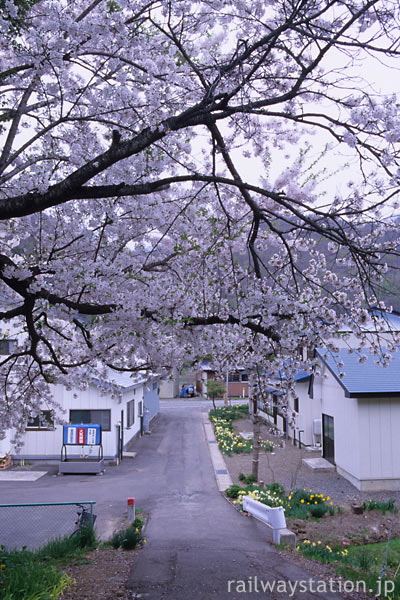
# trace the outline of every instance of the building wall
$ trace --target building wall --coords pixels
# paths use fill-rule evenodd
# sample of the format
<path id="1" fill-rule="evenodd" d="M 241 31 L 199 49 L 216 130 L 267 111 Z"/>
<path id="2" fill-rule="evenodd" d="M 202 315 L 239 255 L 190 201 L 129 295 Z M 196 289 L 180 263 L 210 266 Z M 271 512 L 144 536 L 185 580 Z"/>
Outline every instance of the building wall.
<path id="1" fill-rule="evenodd" d="M 366 399 L 346 398 L 342 388 L 329 371 L 325 369 L 321 387 L 322 392 L 321 405 L 321 412 L 334 417 L 335 437 L 335 460 L 337 471 L 362 491 L 400 490 L 400 437 L 398 433 L 400 425 L 400 398 L 370 398 Z"/>
<path id="2" fill-rule="evenodd" d="M 359 479 L 360 471 L 360 448 L 359 427 L 358 404 L 357 399 L 351 398 L 346 398 L 344 390 L 325 366 L 322 371 L 322 376 L 319 381 L 320 386 L 314 386 L 314 399 L 321 399 L 321 413 L 334 417 L 334 453 L 335 463 L 337 468 Z"/>
<path id="3" fill-rule="evenodd" d="M 400 490 L 400 438 L 399 434 L 400 422 L 400 395 L 398 398 L 358 399 L 359 419 L 360 467 L 359 476 L 362 488 L 366 490 L 385 489 Z"/>
<path id="4" fill-rule="evenodd" d="M 144 385 L 144 406 L 149 412 L 147 415 L 149 422 L 158 414 L 160 408 L 159 387 L 159 381 L 155 378 Z"/>
<path id="5" fill-rule="evenodd" d="M 160 390 L 159 395 L 160 398 L 167 398 L 169 399 L 174 397 L 174 382 L 172 378 L 167 378 L 169 379 L 161 379 L 159 383 Z"/>
<path id="6" fill-rule="evenodd" d="M 248 396 L 248 382 L 228 382 L 229 397 L 240 397 L 247 398 Z"/>
<path id="7" fill-rule="evenodd" d="M 95 386 L 90 386 L 85 390 L 68 390 L 60 385 L 54 386 L 54 393 L 57 400 L 64 408 L 66 412 L 60 412 L 58 416 L 67 424 L 69 420 L 69 410 L 79 409 L 86 410 L 111 409 L 111 431 L 102 431 L 102 441 L 104 457 L 111 460 L 117 456 L 117 426 L 121 424 L 121 410 L 124 410 L 124 446 L 140 432 L 139 402 L 143 400 L 143 385 L 140 384 L 133 389 L 124 393 L 121 402 L 112 398 L 110 393 L 102 395 L 99 388 Z M 56 424 L 53 430 L 27 430 L 24 435 L 24 446 L 17 452 L 11 448 L 14 459 L 22 458 L 42 460 L 59 460 L 61 452 L 63 435 L 62 424 Z M 132 400 L 135 402 L 135 419 L 133 424 L 127 429 L 127 403 Z M 84 446 L 84 452 L 90 456 L 97 457 L 98 447 Z M 68 446 L 68 456 L 80 455 L 81 447 Z"/>
<path id="8" fill-rule="evenodd" d="M 313 429 L 313 419 L 321 419 L 321 404 L 319 399 L 314 398 L 310 398 L 308 393 L 309 387 L 309 380 L 296 383 L 295 388 L 299 403 L 299 411 L 296 415 L 295 421 L 296 439 L 298 439 L 298 431 L 302 429 L 301 438 L 302 444 L 309 446 L 313 445 L 313 437 L 312 433 Z M 292 412 L 295 412 L 294 399 L 291 399 L 289 404 Z M 293 437 L 293 430 L 290 431 L 290 436 Z"/>

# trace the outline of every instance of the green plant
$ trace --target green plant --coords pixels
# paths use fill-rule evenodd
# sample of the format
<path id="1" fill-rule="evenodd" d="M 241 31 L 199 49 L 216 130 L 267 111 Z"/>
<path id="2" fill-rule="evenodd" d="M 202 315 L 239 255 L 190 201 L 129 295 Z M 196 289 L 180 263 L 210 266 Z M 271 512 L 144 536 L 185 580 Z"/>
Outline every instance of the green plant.
<path id="1" fill-rule="evenodd" d="M 331 563 L 338 562 L 347 563 L 350 561 L 347 548 L 344 550 L 340 548 L 333 548 L 328 545 L 324 545 L 321 541 L 315 542 L 308 540 L 304 540 L 295 548 L 308 558 L 324 563 Z"/>
<path id="2" fill-rule="evenodd" d="M 135 528 L 139 528 L 141 529 L 144 525 L 144 521 L 141 519 L 137 517 L 136 517 L 131 526 Z"/>
<path id="3" fill-rule="evenodd" d="M 209 416 L 210 420 L 218 419 L 222 419 L 230 421 L 242 418 L 248 414 L 248 404 L 243 405 L 224 407 L 219 407 L 214 411 L 213 409 L 209 411 Z"/>
<path id="4" fill-rule="evenodd" d="M 96 547 L 98 543 L 96 536 L 92 528 L 84 528 L 89 531 L 83 529 L 72 537 L 68 536 L 57 538 L 50 541 L 43 547 L 36 551 L 36 558 L 42 561 L 62 561 L 79 558 L 83 555 L 84 551 L 92 549 Z"/>
<path id="5" fill-rule="evenodd" d="M 359 553 L 355 555 L 352 561 L 354 565 L 367 572 L 371 568 L 374 563 L 374 558 L 373 554 L 364 548 L 362 548 Z"/>
<path id="6" fill-rule="evenodd" d="M 239 493 L 243 488 L 240 486 L 236 484 L 234 484 L 225 490 L 225 495 L 230 498 L 235 499 L 238 497 Z"/>
<path id="7" fill-rule="evenodd" d="M 215 415 L 217 410 L 216 408 L 215 401 L 217 397 L 222 397 L 225 392 L 225 384 L 220 381 L 216 379 L 207 379 L 207 397 L 212 400 L 214 413 Z"/>
<path id="8" fill-rule="evenodd" d="M 253 474 L 250 474 L 246 476 L 245 481 L 248 484 L 256 483 L 257 479 Z"/>
<path id="9" fill-rule="evenodd" d="M 286 509 L 286 515 L 291 518 L 296 519 L 308 520 L 309 515 L 308 511 L 306 507 L 302 505 L 298 506 L 291 506 L 287 508 Z"/>
<path id="10" fill-rule="evenodd" d="M 265 487 L 265 489 L 267 489 L 276 494 L 283 496 L 285 495 L 285 489 L 283 485 L 279 483 L 275 482 L 268 484 Z"/>
<path id="11" fill-rule="evenodd" d="M 327 506 L 323 504 L 316 504 L 314 505 L 310 505 L 308 509 L 312 517 L 317 518 L 321 518 L 325 515 L 328 510 L 328 506 Z"/>
<path id="12" fill-rule="evenodd" d="M 246 475 L 242 473 L 239 473 L 238 478 L 241 481 L 247 484 L 251 484 L 256 482 L 256 477 L 252 474 Z"/>
<path id="13" fill-rule="evenodd" d="M 337 507 L 337 512 L 339 515 L 343 514 L 343 508 L 340 506 Z"/>
<path id="14" fill-rule="evenodd" d="M 384 514 L 387 512 L 396 513 L 398 510 L 393 499 L 386 501 L 382 501 L 368 500 L 367 502 L 363 502 L 362 505 L 364 511 L 380 510 Z"/>
<path id="15" fill-rule="evenodd" d="M 127 550 L 135 549 L 143 540 L 142 533 L 132 526 L 127 528 L 119 531 L 114 534 L 110 541 L 111 546 L 116 549 L 120 547 Z"/>
<path id="16" fill-rule="evenodd" d="M 19 551 L 8 551 L 3 547 L 1 547 L 0 554 L 0 599 L 5 600 L 57 600 L 65 589 L 71 584 L 71 578 L 57 569 L 56 566 L 40 559 L 37 553 L 25 550 Z"/>

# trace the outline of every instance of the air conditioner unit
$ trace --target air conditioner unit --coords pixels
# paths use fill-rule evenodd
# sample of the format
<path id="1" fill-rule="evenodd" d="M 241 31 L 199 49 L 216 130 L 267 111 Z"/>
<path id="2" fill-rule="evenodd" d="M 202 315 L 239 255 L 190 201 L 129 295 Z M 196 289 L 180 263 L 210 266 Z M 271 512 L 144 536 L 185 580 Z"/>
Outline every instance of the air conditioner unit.
<path id="1" fill-rule="evenodd" d="M 322 420 L 320 419 L 314 419 L 313 422 L 312 431 L 313 435 L 316 435 L 321 436 L 322 434 Z"/>
<path id="2" fill-rule="evenodd" d="M 314 419 L 312 428 L 313 446 L 316 448 L 321 447 L 322 425 L 322 420 L 320 419 Z"/>

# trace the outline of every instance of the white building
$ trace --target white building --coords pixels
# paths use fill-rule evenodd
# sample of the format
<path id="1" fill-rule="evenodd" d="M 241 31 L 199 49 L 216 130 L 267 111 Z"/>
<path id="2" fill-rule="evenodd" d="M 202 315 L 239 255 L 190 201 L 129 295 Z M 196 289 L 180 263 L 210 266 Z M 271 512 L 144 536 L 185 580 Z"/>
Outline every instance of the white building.
<path id="1" fill-rule="evenodd" d="M 13 431 L 9 431 L 5 439 L 0 441 L 0 457 L 10 453 L 14 460 L 22 459 L 31 460 L 60 460 L 63 441 L 63 424 L 57 423 L 59 419 L 65 424 L 100 424 L 102 428 L 102 450 L 105 459 L 115 460 L 132 440 L 148 429 L 150 421 L 159 411 L 158 378 L 144 374 L 130 376 L 129 374 L 109 370 L 110 378 L 117 386 L 119 394 L 115 394 L 108 381 L 97 382 L 90 385 L 84 390 L 78 389 L 67 390 L 63 385 L 53 385 L 55 399 L 65 410 L 56 414 L 57 419 L 52 418 L 51 412 L 42 406 L 42 414 L 29 420 L 23 437 L 23 446 L 17 449 L 13 444 Z M 68 457 L 84 455 L 91 458 L 97 457 L 99 448 L 95 446 L 68 446 Z"/>
<path id="2" fill-rule="evenodd" d="M 360 365 L 357 354 L 349 354 L 344 348 L 335 357 L 323 349 L 316 352 L 321 364 L 321 375 L 314 377 L 310 387 L 310 401 L 318 408 L 322 422 L 322 456 L 335 465 L 337 471 L 362 491 L 393 490 L 400 490 L 400 354 L 394 354 L 389 367 L 385 368 L 375 363 L 376 357 L 370 353 L 367 361 Z"/>

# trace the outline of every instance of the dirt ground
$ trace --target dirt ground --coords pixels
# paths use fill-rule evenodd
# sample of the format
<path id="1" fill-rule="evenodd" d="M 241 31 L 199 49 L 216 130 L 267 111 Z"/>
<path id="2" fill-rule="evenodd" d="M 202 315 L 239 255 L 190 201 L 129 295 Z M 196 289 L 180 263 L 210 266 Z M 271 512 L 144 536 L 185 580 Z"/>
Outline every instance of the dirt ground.
<path id="1" fill-rule="evenodd" d="M 273 441 L 276 446 L 274 453 L 261 453 L 259 461 L 259 479 L 267 483 L 278 482 L 284 485 L 286 492 L 299 488 L 311 489 L 316 493 L 322 493 L 331 497 L 335 507 L 334 517 L 328 514 L 317 520 L 287 519 L 288 528 L 295 532 L 298 540 L 309 539 L 316 542 L 319 540 L 330 545 L 346 542 L 357 545 L 388 540 L 389 531 L 391 538 L 400 537 L 400 513 L 383 515 L 379 510 L 368 511 L 361 515 L 352 513 L 351 505 L 361 503 L 369 499 L 380 500 L 394 499 L 400 509 L 400 496 L 398 492 L 380 492 L 372 493 L 360 492 L 351 484 L 335 472 L 313 472 L 302 464 L 302 458 L 318 456 L 292 445 L 292 441 L 270 435 L 267 426 L 261 425 L 261 438 Z M 227 467 L 234 483 L 242 485 L 238 478 L 239 473 L 250 474 L 252 470 L 252 454 L 235 455 L 231 456 L 224 456 Z M 234 427 L 237 432 L 252 432 L 252 424 L 249 418 L 234 420 Z"/>
<path id="2" fill-rule="evenodd" d="M 102 600 L 127 600 L 132 598 L 131 592 L 124 587 L 136 556 L 140 549 L 132 551 L 117 550 L 110 548 L 99 547 L 95 550 L 87 554 L 85 564 L 70 565 L 62 568 L 75 582 L 65 591 L 60 600 Z"/>

